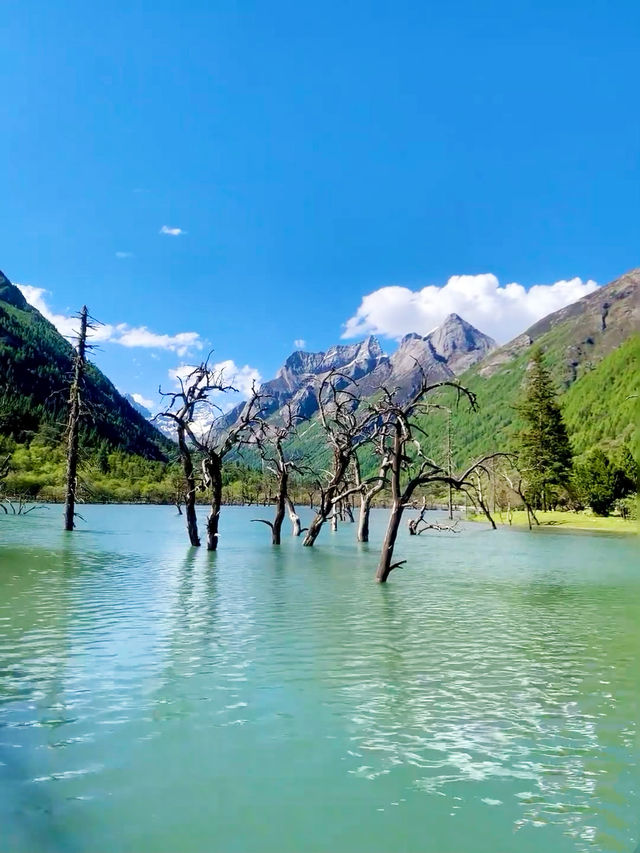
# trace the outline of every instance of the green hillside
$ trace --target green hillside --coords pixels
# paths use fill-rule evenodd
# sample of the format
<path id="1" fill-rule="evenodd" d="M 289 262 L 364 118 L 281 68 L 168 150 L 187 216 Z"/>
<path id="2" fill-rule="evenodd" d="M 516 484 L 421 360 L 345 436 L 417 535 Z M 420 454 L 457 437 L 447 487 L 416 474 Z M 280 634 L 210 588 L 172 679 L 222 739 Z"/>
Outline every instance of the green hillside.
<path id="1" fill-rule="evenodd" d="M 456 462 L 461 466 L 484 453 L 510 448 L 521 425 L 515 408 L 521 394 L 528 364 L 534 348 L 541 348 L 559 394 L 574 451 L 579 455 L 597 447 L 613 449 L 627 443 L 636 457 L 640 459 L 640 398 L 631 396 L 640 392 L 640 270 L 635 270 L 583 299 L 541 320 L 522 335 L 495 351 L 461 376 L 460 381 L 477 395 L 479 411 L 473 414 L 464 403 L 452 411 Z M 443 452 L 446 433 L 446 417 L 436 413 L 422 420 L 429 435 L 430 452 L 437 457 Z M 453 399 L 442 400 L 452 406 Z"/>
<path id="2" fill-rule="evenodd" d="M 606 451 L 627 443 L 636 459 L 640 459 L 640 334 L 630 339 L 603 359 L 599 364 L 573 384 L 562 398 L 564 418 L 571 436 L 574 450 L 578 454 L 582 454 L 597 446 Z"/>
<path id="3" fill-rule="evenodd" d="M 0 462 L 9 459 L 9 470 L 0 480 L 0 497 L 59 501 L 63 499 L 66 458 L 64 435 L 73 353 L 72 347 L 38 311 L 27 303 L 19 289 L 0 273 Z M 174 502 L 182 493 L 182 474 L 177 459 L 177 446 L 157 430 L 121 396 L 111 382 L 94 365 L 88 364 L 83 399 L 86 404 L 81 433 L 79 493 L 83 501 Z M 261 472 L 236 464 L 229 464 L 224 477 L 224 495 L 227 502 L 258 501 L 269 486 Z M 203 492 L 198 499 L 207 500 Z"/>
<path id="4" fill-rule="evenodd" d="M 26 302 L 20 291 L 0 273 L 0 434 L 11 437 L 20 443 L 27 441 L 42 428 L 61 433 L 66 416 L 66 402 L 72 366 L 73 349 L 48 320 Z M 88 367 L 83 397 L 88 412 L 83 427 L 83 440 L 86 445 L 95 447 L 104 443 L 110 449 L 139 455 L 149 460 L 163 460 L 172 444 L 164 437 L 120 395 L 111 382 L 91 363 Z"/>

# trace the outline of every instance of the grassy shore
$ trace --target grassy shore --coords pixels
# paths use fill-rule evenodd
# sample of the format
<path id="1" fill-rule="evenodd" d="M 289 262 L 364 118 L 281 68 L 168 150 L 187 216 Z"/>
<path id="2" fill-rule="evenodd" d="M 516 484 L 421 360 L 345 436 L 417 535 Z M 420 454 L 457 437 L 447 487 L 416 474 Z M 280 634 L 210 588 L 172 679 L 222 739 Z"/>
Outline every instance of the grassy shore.
<path id="1" fill-rule="evenodd" d="M 558 528 L 592 530 L 636 534 L 640 533 L 640 524 L 638 520 L 629 520 L 616 516 L 600 517 L 587 512 L 552 511 L 544 512 L 540 511 L 536 514 L 541 526 Z M 528 523 L 525 511 L 515 511 L 511 513 L 513 526 L 526 527 Z M 507 514 L 496 513 L 494 517 L 496 524 L 509 525 Z M 474 521 L 487 521 L 483 515 L 476 515 L 468 517 Z"/>

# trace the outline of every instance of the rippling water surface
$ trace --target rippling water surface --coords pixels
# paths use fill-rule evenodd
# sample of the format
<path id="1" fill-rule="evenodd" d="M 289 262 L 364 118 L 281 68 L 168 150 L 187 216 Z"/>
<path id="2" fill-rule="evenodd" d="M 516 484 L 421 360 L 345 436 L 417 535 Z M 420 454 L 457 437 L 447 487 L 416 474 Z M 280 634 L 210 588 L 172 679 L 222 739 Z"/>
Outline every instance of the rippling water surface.
<path id="1" fill-rule="evenodd" d="M 375 515 L 371 545 L 356 546 L 353 526 L 324 532 L 313 550 L 287 539 L 280 549 L 271 548 L 264 525 L 250 524 L 256 509 L 225 509 L 219 553 L 187 549 L 181 519 L 168 507 L 85 507 L 86 522 L 72 537 L 61 533 L 59 506 L 27 517 L 0 519 L 0 851 L 422 851 L 432 853 L 523 851 L 633 851 L 639 842 L 640 551 L 637 539 L 554 532 L 489 531 L 476 524 L 459 533 L 400 538 L 397 554 L 410 560 L 383 588 L 372 582 L 384 517 Z"/>

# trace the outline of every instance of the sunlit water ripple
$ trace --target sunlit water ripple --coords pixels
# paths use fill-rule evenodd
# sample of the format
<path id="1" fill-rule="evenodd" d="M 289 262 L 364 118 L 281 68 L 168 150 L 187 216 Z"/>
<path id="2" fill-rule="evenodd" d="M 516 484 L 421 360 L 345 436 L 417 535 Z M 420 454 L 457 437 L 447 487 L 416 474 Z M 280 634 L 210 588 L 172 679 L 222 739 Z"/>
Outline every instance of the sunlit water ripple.
<path id="1" fill-rule="evenodd" d="M 59 531 L 59 507 L 35 517 L 3 520 L 0 560 L 0 850 L 428 851 L 633 851 L 639 840 L 639 745 L 640 555 L 637 539 L 554 532 L 528 534 L 469 524 L 462 533 L 401 538 L 397 551 L 410 560 L 384 588 L 372 583 L 383 518 L 375 516 L 371 545 L 355 546 L 353 526 L 325 532 L 314 550 L 288 539 L 279 550 L 270 547 L 264 526 L 250 524 L 256 509 L 226 509 L 219 554 L 187 549 L 181 520 L 167 507 L 86 507 L 86 525 L 70 538 Z"/>

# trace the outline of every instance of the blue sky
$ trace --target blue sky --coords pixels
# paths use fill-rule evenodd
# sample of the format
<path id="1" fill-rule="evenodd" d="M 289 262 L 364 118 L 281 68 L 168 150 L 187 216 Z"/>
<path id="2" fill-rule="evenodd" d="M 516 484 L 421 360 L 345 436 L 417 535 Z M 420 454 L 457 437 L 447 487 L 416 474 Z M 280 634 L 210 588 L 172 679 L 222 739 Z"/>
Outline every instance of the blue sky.
<path id="1" fill-rule="evenodd" d="M 0 268 L 50 311 L 62 316 L 85 302 L 111 329 L 95 358 L 121 389 L 150 397 L 158 383 L 169 384 L 168 371 L 214 347 L 215 359 L 253 368 L 267 379 L 301 339 L 309 349 L 323 349 L 347 333 L 379 332 L 386 346 L 416 322 L 423 332 L 451 307 L 474 322 L 493 317 L 499 328 L 483 329 L 505 340 L 538 315 L 637 265 L 640 126 L 637 91 L 640 6 L 635 2 L 415 2 L 235 3 L 114 0 L 105 2 L 3 2 L 3 59 L 0 71 L 1 226 Z M 555 289 L 526 290 L 561 281 Z M 505 292 L 511 281 L 525 289 Z"/>

